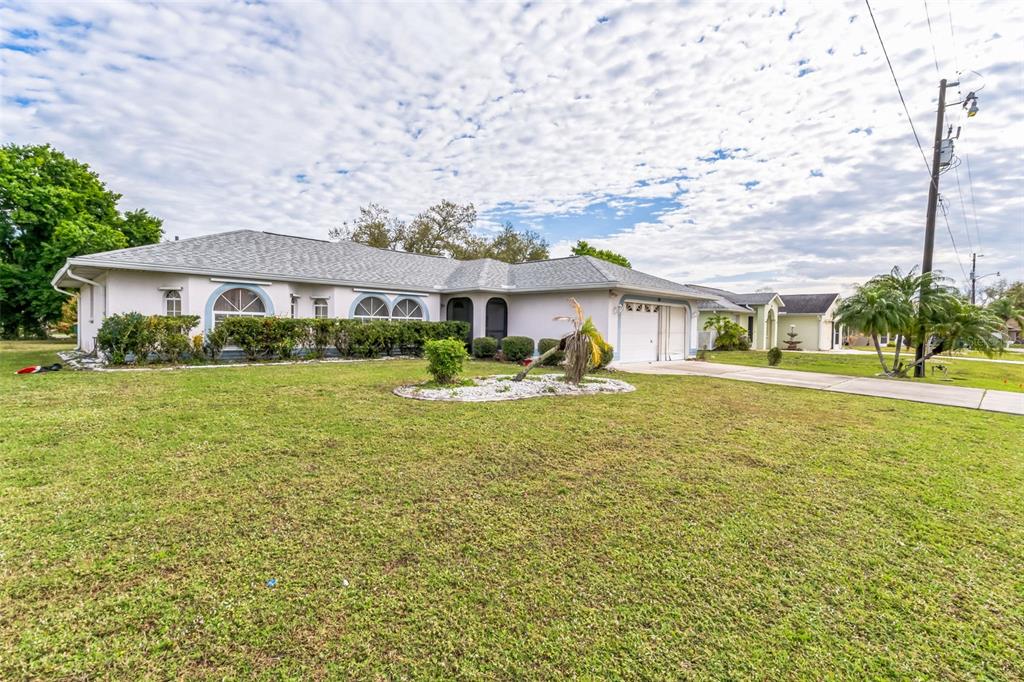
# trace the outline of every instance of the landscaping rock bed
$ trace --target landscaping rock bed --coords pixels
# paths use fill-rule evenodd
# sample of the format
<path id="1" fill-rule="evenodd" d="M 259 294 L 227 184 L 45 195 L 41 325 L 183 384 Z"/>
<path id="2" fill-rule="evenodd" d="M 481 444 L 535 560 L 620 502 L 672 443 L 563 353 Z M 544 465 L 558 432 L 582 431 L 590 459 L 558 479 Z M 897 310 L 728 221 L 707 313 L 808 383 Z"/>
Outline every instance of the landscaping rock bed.
<path id="1" fill-rule="evenodd" d="M 505 375 L 473 378 L 470 385 L 449 387 L 402 386 L 395 389 L 393 393 L 402 397 L 423 400 L 468 402 L 500 401 L 555 396 L 577 396 L 610 393 L 625 393 L 634 391 L 635 387 L 621 380 L 598 377 L 586 377 L 579 386 L 573 386 L 565 382 L 562 374 L 538 374 L 529 376 L 521 382 L 512 381 L 512 375 Z"/>

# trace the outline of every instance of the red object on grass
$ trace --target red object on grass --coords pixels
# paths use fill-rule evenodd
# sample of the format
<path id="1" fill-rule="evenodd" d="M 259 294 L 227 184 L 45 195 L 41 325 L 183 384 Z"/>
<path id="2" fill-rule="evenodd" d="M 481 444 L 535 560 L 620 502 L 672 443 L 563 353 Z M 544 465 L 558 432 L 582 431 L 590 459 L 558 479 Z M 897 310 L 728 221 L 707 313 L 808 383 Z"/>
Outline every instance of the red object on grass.
<path id="1" fill-rule="evenodd" d="M 15 374 L 29 374 L 38 373 L 42 371 L 42 366 L 30 366 L 17 370 Z"/>
<path id="2" fill-rule="evenodd" d="M 532 358 L 528 358 L 521 361 L 521 364 L 525 367 L 527 367 L 531 365 L 533 361 Z"/>

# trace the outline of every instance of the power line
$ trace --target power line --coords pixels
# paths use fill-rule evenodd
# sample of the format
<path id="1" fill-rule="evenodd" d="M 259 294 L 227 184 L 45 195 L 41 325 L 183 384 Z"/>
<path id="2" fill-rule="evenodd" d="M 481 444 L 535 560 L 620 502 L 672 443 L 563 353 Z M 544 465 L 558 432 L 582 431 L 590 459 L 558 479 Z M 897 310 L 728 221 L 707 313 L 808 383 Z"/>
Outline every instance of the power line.
<path id="1" fill-rule="evenodd" d="M 968 153 L 964 152 L 963 156 L 967 167 L 969 189 L 978 250 L 981 251 L 981 239 L 979 223 L 977 217 L 976 203 L 971 166 Z M 947 4 L 949 27 L 952 42 L 954 63 L 957 73 L 957 79 L 959 82 L 961 76 L 958 63 L 958 51 L 952 14 L 951 0 L 947 0 Z M 965 214 L 965 225 L 967 220 Z M 962 110 L 959 115 L 962 117 Z"/>
<path id="2" fill-rule="evenodd" d="M 965 269 L 952 231 L 949 223 L 947 211 L 943 199 L 940 198 L 939 205 L 942 210 L 942 212 L 947 229 L 947 231 L 950 237 L 954 252 L 956 256 L 958 264 L 964 277 L 965 282 L 970 280 Z"/>
<path id="3" fill-rule="evenodd" d="M 924 8 L 929 32 L 932 46 L 933 56 L 936 72 L 941 78 L 941 73 L 938 62 L 937 53 L 935 42 L 934 34 L 933 32 L 927 5 L 927 0 L 923 0 Z"/>
<path id="4" fill-rule="evenodd" d="M 865 0 L 865 2 L 884 55 L 898 92 L 900 100 L 904 109 L 927 171 L 931 176 L 931 168 L 921 142 L 901 89 L 891 61 L 889 57 L 869 0 Z"/>
<path id="5" fill-rule="evenodd" d="M 973 252 L 975 250 L 972 241 L 970 233 L 970 225 L 967 217 L 964 199 L 959 176 L 958 167 L 954 165 L 954 171 L 957 184 L 957 188 L 963 217 L 965 234 L 967 237 L 969 246 Z"/>

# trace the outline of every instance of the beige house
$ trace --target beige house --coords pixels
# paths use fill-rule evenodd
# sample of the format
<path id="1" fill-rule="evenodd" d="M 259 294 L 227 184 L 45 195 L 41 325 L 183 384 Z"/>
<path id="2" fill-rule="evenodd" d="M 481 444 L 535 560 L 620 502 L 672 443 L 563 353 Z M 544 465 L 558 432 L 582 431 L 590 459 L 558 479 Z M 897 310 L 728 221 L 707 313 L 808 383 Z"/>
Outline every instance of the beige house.
<path id="1" fill-rule="evenodd" d="M 777 346 L 785 350 L 789 332 L 796 332 L 800 350 L 829 350 L 841 348 L 844 334 L 842 326 L 835 323 L 834 316 L 841 299 L 838 293 L 825 294 L 787 294 L 783 296 L 784 306 L 779 314 Z"/>
<path id="2" fill-rule="evenodd" d="M 703 329 L 708 319 L 716 315 L 722 315 L 730 319 L 745 329 L 751 342 L 751 348 L 757 350 L 766 350 L 774 346 L 778 334 L 780 309 L 784 306 L 782 297 L 775 292 L 736 293 L 725 290 L 695 285 L 689 285 L 694 289 L 713 297 L 712 300 L 698 302 L 699 317 L 698 324 L 699 335 L 698 348 L 714 348 L 715 331 Z"/>

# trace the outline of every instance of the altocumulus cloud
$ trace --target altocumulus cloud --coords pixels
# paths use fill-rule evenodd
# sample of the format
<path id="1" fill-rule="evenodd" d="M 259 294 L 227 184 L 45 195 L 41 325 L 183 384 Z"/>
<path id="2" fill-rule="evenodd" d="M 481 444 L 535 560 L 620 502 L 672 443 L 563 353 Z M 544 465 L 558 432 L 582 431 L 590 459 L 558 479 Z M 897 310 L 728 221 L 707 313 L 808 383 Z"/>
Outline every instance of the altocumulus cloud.
<path id="1" fill-rule="evenodd" d="M 667 276 L 734 287 L 823 290 L 843 287 L 897 263 L 907 268 L 919 259 L 928 178 L 863 3 L 713 5 L 414 4 L 209 4 L 26 3 L 0 6 L 3 138 L 19 142 L 48 142 L 92 164 L 131 206 L 145 206 L 165 218 L 168 233 L 186 236 L 246 226 L 318 237 L 371 200 L 408 215 L 442 197 L 475 202 L 491 222 L 506 219 L 542 230 L 561 254 L 579 236 L 628 255 L 637 267 Z M 965 264 L 972 249 L 987 253 L 985 269 L 1023 277 L 1024 185 L 1021 172 L 1024 111 L 1019 47 L 1024 36 L 1024 12 L 1013 3 L 952 4 L 955 47 L 947 3 L 930 2 L 932 34 L 921 4 L 877 1 L 876 14 L 925 148 L 933 132 L 937 80 L 933 39 L 943 77 L 962 71 L 965 88 L 983 86 L 980 115 L 968 122 L 953 108 L 953 125 L 964 125 L 958 150 L 970 154 L 974 200 L 964 164 L 958 170 L 964 204 L 953 171 L 942 178 L 951 229 Z M 939 221 L 936 262 L 948 275 L 964 280 L 944 221 Z"/>

